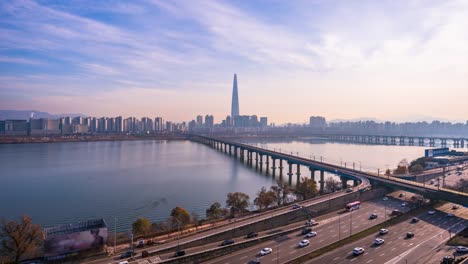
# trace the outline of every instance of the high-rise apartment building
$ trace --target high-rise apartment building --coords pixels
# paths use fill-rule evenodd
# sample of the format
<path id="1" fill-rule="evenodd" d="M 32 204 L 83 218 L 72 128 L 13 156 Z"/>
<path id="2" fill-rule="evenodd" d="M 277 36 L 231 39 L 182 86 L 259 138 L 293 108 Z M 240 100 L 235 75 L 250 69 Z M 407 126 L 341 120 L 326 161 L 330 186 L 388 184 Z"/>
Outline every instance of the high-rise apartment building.
<path id="1" fill-rule="evenodd" d="M 320 116 L 311 116 L 309 122 L 310 127 L 318 128 L 322 128 L 326 127 L 327 123 L 325 118 Z"/>
<path id="2" fill-rule="evenodd" d="M 203 124 L 203 116 L 199 115 L 196 117 L 196 121 L 199 126 L 202 126 Z"/>
<path id="3" fill-rule="evenodd" d="M 205 118 L 205 126 L 208 128 L 212 128 L 214 125 L 214 119 L 213 115 L 206 115 Z"/>

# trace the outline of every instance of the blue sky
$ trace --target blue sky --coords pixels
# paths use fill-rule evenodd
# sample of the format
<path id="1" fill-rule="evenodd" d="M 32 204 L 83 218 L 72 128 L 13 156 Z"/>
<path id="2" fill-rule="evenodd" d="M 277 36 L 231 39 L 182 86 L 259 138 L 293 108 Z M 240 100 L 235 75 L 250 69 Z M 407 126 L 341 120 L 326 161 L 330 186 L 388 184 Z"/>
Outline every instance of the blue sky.
<path id="1" fill-rule="evenodd" d="M 269 117 L 272 123 L 305 122 L 310 115 L 323 115 L 330 119 L 343 118 L 374 117 L 399 121 L 429 116 L 452 120 L 466 120 L 468 111 L 468 1 L 312 1 L 166 1 L 154 0 L 132 1 L 22 1 L 0 1 L 0 109 L 33 109 L 58 113 L 77 112 L 94 116 L 163 116 L 167 119 L 182 121 L 193 119 L 196 114 L 213 114 L 217 123 L 229 113 L 233 74 L 238 73 L 241 114 L 255 114 Z"/>

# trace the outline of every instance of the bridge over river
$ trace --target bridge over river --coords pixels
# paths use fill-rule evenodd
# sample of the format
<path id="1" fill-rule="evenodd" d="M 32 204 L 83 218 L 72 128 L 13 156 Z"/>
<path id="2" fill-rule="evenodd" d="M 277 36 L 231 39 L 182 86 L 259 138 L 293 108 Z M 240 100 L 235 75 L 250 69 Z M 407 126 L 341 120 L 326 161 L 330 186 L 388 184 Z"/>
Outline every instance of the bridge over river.
<path id="1" fill-rule="evenodd" d="M 468 194 L 448 189 L 431 186 L 390 176 L 375 174 L 324 162 L 317 161 L 280 152 L 261 148 L 225 139 L 201 135 L 189 134 L 188 138 L 196 142 L 202 143 L 222 151 L 227 154 L 246 162 L 250 165 L 254 165 L 261 170 L 265 167 L 266 170 L 271 169 L 274 176 L 279 169 L 279 175 L 283 176 L 283 161 L 285 161 L 287 166 L 287 174 L 289 178 L 289 184 L 291 184 L 293 175 L 297 177 L 296 182 L 298 182 L 301 175 L 300 166 L 305 166 L 309 168 L 312 179 L 316 172 L 320 171 L 320 178 L 319 183 L 321 192 L 324 188 L 324 172 L 336 173 L 342 180 L 344 188 L 347 180 L 353 180 L 356 187 L 361 191 L 365 191 L 372 185 L 379 185 L 396 189 L 403 190 L 419 194 L 429 199 L 442 200 L 459 204 L 468 207 Z M 296 168 L 294 173 L 294 167 Z"/>

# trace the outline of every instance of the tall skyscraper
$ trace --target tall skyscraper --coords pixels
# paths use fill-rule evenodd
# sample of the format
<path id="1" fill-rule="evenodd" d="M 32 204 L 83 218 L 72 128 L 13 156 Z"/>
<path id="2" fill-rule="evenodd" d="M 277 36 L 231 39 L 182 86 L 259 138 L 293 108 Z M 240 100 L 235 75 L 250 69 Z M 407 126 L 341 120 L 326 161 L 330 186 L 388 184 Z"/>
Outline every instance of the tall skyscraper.
<path id="1" fill-rule="evenodd" d="M 235 73 L 234 75 L 233 88 L 232 101 L 231 116 L 232 120 L 235 120 L 235 116 L 239 116 L 239 103 L 238 94 L 237 77 Z"/>

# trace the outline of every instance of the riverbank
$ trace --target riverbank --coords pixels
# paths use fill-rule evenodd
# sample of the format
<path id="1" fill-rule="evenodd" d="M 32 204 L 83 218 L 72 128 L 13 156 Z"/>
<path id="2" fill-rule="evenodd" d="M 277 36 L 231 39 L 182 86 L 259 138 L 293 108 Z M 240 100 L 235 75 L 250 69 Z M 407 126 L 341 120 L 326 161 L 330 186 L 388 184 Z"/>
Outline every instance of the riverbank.
<path id="1" fill-rule="evenodd" d="M 71 142 L 81 142 L 104 141 L 115 141 L 138 140 L 185 140 L 186 138 L 184 135 L 168 133 L 166 134 L 158 134 L 136 135 L 115 134 L 93 135 L 67 135 L 45 136 L 0 136 L 0 144 L 16 144 L 39 143 L 48 143 Z"/>

